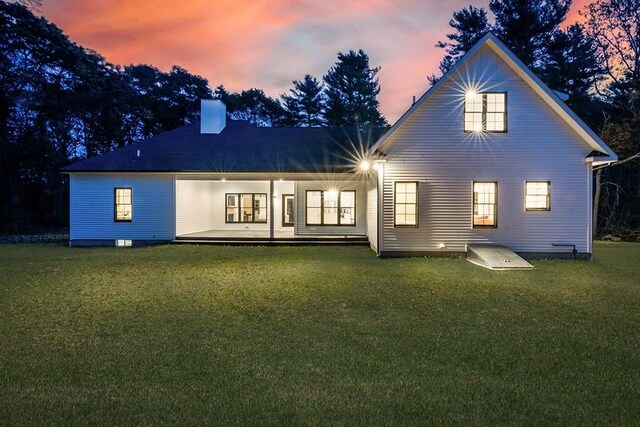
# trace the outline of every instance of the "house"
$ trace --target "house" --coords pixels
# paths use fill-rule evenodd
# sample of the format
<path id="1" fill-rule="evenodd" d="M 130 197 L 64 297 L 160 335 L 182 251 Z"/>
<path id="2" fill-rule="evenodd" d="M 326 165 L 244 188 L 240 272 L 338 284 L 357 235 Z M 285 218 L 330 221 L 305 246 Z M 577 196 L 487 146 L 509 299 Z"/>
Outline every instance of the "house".
<path id="1" fill-rule="evenodd" d="M 227 120 L 224 105 L 218 100 L 203 100 L 201 122 L 155 136 L 148 140 L 70 165 L 62 171 L 70 177 L 70 245 L 118 244 L 122 245 L 188 239 L 272 241 L 304 239 L 366 241 L 381 257 L 465 253 L 469 244 L 498 243 L 526 256 L 565 256 L 575 249 L 581 258 L 589 258 L 592 250 L 591 235 L 592 167 L 618 160 L 614 152 L 565 105 L 560 95 L 546 86 L 492 34 L 487 34 L 444 76 L 419 99 L 390 129 L 340 128 L 260 128 L 241 121 Z"/>

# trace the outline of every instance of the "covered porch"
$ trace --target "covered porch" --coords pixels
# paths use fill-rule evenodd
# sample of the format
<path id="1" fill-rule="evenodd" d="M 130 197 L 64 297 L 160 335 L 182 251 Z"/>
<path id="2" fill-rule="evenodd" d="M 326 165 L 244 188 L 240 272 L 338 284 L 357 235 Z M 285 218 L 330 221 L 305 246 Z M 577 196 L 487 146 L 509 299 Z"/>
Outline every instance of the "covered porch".
<path id="1" fill-rule="evenodd" d="M 247 176 L 223 176 L 211 174 L 177 176 L 175 190 L 176 207 L 175 216 L 175 243 L 249 244 L 368 244 L 366 221 L 366 181 L 358 177 L 349 176 L 338 179 L 320 179 L 314 175 L 304 180 L 267 177 Z M 326 215 L 327 220 L 333 219 L 336 225 L 317 224 L 305 217 L 307 211 L 317 213 L 318 208 L 307 208 L 306 199 L 311 188 L 316 196 L 320 190 L 336 192 L 335 188 L 342 190 L 349 207 L 334 206 L 325 212 L 335 212 L 333 217 Z"/>

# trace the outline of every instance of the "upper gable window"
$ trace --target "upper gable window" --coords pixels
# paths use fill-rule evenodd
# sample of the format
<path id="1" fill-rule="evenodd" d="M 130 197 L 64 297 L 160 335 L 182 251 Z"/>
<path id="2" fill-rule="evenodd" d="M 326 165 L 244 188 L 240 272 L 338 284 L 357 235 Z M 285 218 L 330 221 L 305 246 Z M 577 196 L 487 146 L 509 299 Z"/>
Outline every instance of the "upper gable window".
<path id="1" fill-rule="evenodd" d="M 464 132 L 506 132 L 506 111 L 507 95 L 503 92 L 487 92 L 479 93 L 471 91 L 466 94 L 465 99 Z"/>

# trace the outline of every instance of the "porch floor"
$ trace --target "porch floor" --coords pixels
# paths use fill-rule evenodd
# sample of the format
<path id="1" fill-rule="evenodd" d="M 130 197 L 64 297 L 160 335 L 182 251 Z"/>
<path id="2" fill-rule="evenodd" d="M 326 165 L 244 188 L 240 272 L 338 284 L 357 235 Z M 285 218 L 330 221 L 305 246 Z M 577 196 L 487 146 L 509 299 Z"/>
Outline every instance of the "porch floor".
<path id="1" fill-rule="evenodd" d="M 295 235 L 293 227 L 290 228 L 274 230 L 274 237 L 270 239 L 270 234 L 268 230 L 210 230 L 193 233 L 178 235 L 173 243 L 228 244 L 262 245 L 266 244 L 273 245 L 322 245 L 326 244 L 331 245 L 339 244 L 358 245 L 369 245 L 368 240 L 366 236 L 340 236 L 324 235 Z"/>
<path id="2" fill-rule="evenodd" d="M 269 230 L 208 230 L 199 232 L 185 234 L 177 236 L 177 238 L 223 238 L 269 238 L 270 234 Z M 282 230 L 274 230 L 274 238 L 285 238 L 294 237 L 293 227 Z"/>

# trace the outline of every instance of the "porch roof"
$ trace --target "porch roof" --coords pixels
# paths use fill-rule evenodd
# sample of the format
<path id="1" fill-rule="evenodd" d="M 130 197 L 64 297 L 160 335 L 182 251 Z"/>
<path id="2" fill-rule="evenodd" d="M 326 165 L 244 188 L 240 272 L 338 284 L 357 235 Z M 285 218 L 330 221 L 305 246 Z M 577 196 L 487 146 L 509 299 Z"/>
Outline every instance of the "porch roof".
<path id="1" fill-rule="evenodd" d="M 293 128 L 257 127 L 246 121 L 228 120 L 226 126 L 220 134 L 201 134 L 199 122 L 157 135 L 144 141 L 126 146 L 101 155 L 77 162 L 62 169 L 62 173 L 83 172 L 258 172 L 320 173 L 344 171 L 354 167 L 357 162 L 384 132 L 387 128 L 371 128 L 359 129 L 355 127 Z"/>

